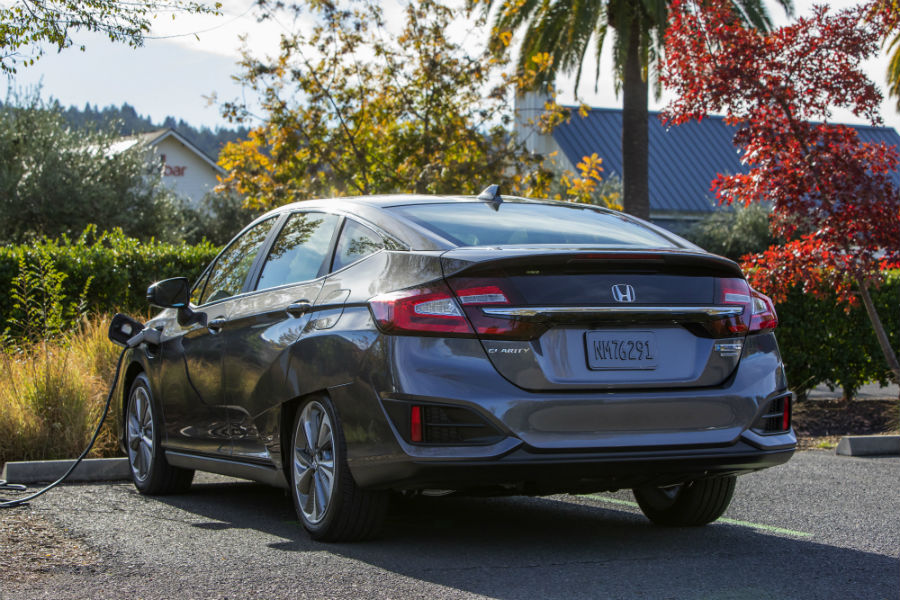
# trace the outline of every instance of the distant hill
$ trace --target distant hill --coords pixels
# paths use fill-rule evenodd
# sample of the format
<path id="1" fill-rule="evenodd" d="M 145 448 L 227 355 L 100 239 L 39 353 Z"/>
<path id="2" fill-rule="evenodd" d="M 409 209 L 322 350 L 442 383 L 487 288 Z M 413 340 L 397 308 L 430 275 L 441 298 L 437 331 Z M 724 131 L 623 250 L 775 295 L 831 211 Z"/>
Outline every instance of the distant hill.
<path id="1" fill-rule="evenodd" d="M 82 109 L 72 107 L 60 110 L 71 127 L 78 128 L 106 127 L 111 123 L 115 123 L 121 136 L 126 136 L 166 128 L 172 128 L 195 144 L 215 161 L 221 149 L 225 144 L 247 136 L 250 130 L 244 126 L 232 129 L 218 127 L 214 130 L 207 127 L 197 128 L 182 120 L 169 116 L 161 123 L 155 123 L 149 118 L 138 114 L 132 106 L 126 103 L 120 107 L 110 106 L 102 108 L 88 104 Z"/>

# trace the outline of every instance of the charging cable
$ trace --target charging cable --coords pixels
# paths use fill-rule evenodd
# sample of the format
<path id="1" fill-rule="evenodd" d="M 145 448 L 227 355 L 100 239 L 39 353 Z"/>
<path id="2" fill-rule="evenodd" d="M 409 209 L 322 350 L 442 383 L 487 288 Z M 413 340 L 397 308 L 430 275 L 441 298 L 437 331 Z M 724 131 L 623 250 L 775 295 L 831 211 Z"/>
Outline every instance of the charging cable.
<path id="1" fill-rule="evenodd" d="M 62 476 L 52 483 L 40 490 L 22 498 L 10 499 L 0 498 L 0 508 L 11 508 L 24 504 L 42 495 L 62 483 L 76 468 L 91 450 L 99 434 L 107 416 L 115 390 L 117 386 L 121 368 L 125 353 L 130 347 L 135 347 L 144 341 L 143 331 L 129 339 L 125 346 L 118 359 L 114 377 L 108 393 L 105 406 L 99 422 L 87 447 Z M 5 480 L 0 480 L 0 489 L 22 491 L 26 490 L 25 486 L 14 484 L 8 484 Z"/>

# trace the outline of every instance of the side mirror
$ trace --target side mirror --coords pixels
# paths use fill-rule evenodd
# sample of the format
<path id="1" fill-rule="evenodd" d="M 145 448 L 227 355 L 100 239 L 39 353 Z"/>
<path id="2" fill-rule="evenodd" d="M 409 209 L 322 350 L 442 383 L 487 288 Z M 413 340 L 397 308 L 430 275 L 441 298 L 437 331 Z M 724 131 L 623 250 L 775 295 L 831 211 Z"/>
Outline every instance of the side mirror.
<path id="1" fill-rule="evenodd" d="M 177 308 L 177 321 L 181 326 L 186 327 L 196 323 L 205 326 L 207 321 L 206 313 L 192 311 L 189 306 L 190 296 L 190 285 L 188 279 L 183 277 L 177 277 L 155 283 L 147 289 L 147 299 L 150 304 L 161 308 Z"/>
<path id="2" fill-rule="evenodd" d="M 183 277 L 178 277 L 157 282 L 153 284 L 148 288 L 146 296 L 149 303 L 152 305 L 163 308 L 184 308 L 188 306 L 190 297 L 190 285 L 188 279 Z"/>

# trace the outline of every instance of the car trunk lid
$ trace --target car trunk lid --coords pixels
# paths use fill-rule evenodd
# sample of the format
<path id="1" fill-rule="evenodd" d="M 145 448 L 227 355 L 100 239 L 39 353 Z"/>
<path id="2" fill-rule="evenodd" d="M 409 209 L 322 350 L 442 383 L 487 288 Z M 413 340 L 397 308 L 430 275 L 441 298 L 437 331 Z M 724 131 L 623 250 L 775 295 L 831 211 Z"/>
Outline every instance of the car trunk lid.
<path id="1" fill-rule="evenodd" d="M 494 367 L 513 383 L 528 390 L 700 387 L 719 385 L 733 372 L 738 363 L 750 313 L 749 290 L 736 264 L 726 259 L 692 251 L 604 251 L 592 250 L 513 248 L 461 248 L 444 253 L 442 261 L 446 279 L 474 327 Z"/>

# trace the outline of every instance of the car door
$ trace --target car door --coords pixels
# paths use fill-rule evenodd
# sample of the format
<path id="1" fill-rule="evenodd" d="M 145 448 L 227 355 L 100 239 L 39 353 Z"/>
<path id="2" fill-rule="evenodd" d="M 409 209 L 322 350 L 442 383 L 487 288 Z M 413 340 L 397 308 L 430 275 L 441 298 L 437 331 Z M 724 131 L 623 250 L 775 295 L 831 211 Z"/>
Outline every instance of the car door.
<path id="1" fill-rule="evenodd" d="M 234 457 L 253 462 L 271 463 L 269 451 L 278 442 L 275 435 L 278 431 L 279 405 L 284 399 L 284 384 L 287 373 L 287 348 L 304 335 L 330 263 L 334 241 L 341 218 L 334 214 L 318 211 L 296 211 L 288 217 L 259 266 L 253 292 L 233 303 L 220 335 L 224 342 L 224 389 Z"/>
<path id="2" fill-rule="evenodd" d="M 161 398 L 166 426 L 167 448 L 203 454 L 222 455 L 230 454 L 231 446 L 227 425 L 227 416 L 223 400 L 222 356 L 225 340 L 218 334 L 236 296 L 240 296 L 260 252 L 278 220 L 277 215 L 255 224 L 232 241 L 219 255 L 192 291 L 192 309 L 206 314 L 207 324 L 194 323 L 184 327 L 173 321 L 165 333 L 167 338 L 163 351 Z"/>

